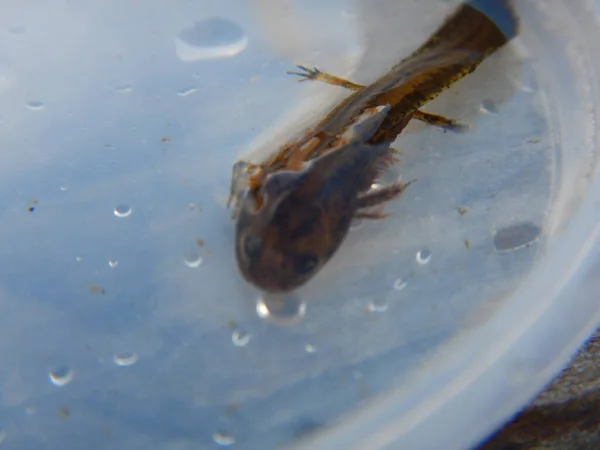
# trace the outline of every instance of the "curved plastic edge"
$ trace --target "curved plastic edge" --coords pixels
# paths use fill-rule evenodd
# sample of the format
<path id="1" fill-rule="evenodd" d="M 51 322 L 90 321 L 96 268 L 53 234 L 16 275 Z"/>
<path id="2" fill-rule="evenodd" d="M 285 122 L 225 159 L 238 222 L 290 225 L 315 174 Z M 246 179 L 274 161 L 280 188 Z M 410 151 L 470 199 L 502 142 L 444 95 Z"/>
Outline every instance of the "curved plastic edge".
<path id="1" fill-rule="evenodd" d="M 407 380 L 359 410 L 345 417 L 339 424 L 299 443 L 294 449 L 394 449 L 427 450 L 432 449 L 459 450 L 474 446 L 508 420 L 539 392 L 569 361 L 572 356 L 600 325 L 600 303 L 597 296 L 600 291 L 600 178 L 596 176 L 587 187 L 587 195 L 575 209 L 577 213 L 569 226 L 560 232 L 549 245 L 546 257 L 535 269 L 525 284 L 481 327 L 460 333 L 426 363 L 412 372 Z M 587 33 L 587 42 L 598 42 L 592 37 L 599 34 L 593 21 L 595 17 L 580 8 L 574 18 L 581 34 Z M 598 94 L 594 91 L 588 93 L 588 104 L 598 105 Z M 599 73 L 597 60 L 585 69 Z M 559 117 L 561 125 L 579 119 Z M 582 143 L 563 140 L 560 145 L 582 145 Z M 597 115 L 593 107 L 584 112 Z M 598 151 L 595 135 L 593 144 Z"/>

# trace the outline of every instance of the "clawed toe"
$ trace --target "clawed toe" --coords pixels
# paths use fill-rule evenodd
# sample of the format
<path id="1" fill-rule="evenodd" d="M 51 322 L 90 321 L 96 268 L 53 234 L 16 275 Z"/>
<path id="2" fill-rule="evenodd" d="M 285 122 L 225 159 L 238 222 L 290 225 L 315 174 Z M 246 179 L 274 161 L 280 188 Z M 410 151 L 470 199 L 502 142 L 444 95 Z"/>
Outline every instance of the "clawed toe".
<path id="1" fill-rule="evenodd" d="M 299 76 L 300 78 L 297 82 L 303 82 L 309 80 L 313 80 L 317 78 L 321 73 L 320 69 L 314 68 L 309 68 L 305 66 L 301 65 L 296 66 L 301 72 L 296 72 L 288 71 L 286 74 Z"/>

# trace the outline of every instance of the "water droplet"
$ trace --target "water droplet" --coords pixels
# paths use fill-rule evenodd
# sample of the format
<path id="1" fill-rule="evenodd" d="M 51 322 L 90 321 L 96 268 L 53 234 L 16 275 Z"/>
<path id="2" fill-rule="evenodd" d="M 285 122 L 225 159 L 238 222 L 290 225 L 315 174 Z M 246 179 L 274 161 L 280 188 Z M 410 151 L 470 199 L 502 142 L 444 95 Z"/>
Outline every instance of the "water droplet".
<path id="1" fill-rule="evenodd" d="M 76 262 L 82 262 L 83 258 L 80 256 L 76 256 Z"/>
<path id="2" fill-rule="evenodd" d="M 113 357 L 113 362 L 117 365 L 123 367 L 130 366 L 136 363 L 139 358 L 138 354 L 135 352 L 116 354 Z"/>
<path id="3" fill-rule="evenodd" d="M 486 114 L 494 114 L 498 112 L 498 108 L 494 101 L 490 100 L 491 99 L 487 99 L 482 101 L 482 103 L 480 107 L 480 112 Z"/>
<path id="4" fill-rule="evenodd" d="M 31 110 L 34 111 L 40 111 L 44 109 L 45 109 L 46 105 L 43 102 L 39 101 L 31 101 L 26 103 L 26 107 Z"/>
<path id="5" fill-rule="evenodd" d="M 407 282 L 405 282 L 402 278 L 398 278 L 395 282 L 393 286 L 393 289 L 397 291 L 401 291 L 407 286 Z"/>
<path id="6" fill-rule="evenodd" d="M 233 344 L 238 347 L 243 347 L 247 345 L 251 338 L 250 334 L 244 330 L 240 329 L 233 331 L 231 339 Z"/>
<path id="7" fill-rule="evenodd" d="M 387 311 L 389 305 L 385 299 L 377 298 L 379 299 L 374 299 L 369 303 L 368 308 L 367 306 L 369 312 L 377 313 L 381 313 Z"/>
<path id="8" fill-rule="evenodd" d="M 185 257 L 184 261 L 186 265 L 187 266 L 191 268 L 195 268 L 199 267 L 202 263 L 203 262 L 202 258 L 199 253 L 193 251 L 188 254 Z"/>
<path id="9" fill-rule="evenodd" d="M 528 246 L 539 238 L 542 230 L 539 226 L 529 222 L 525 222 L 509 226 L 496 232 L 493 239 L 495 248 L 500 251 L 516 250 Z"/>
<path id="10" fill-rule="evenodd" d="M 215 444 L 219 445 L 222 447 L 228 447 L 231 445 L 235 444 L 235 438 L 230 434 L 228 433 L 218 432 L 213 434 L 213 441 L 215 441 Z"/>
<path id="11" fill-rule="evenodd" d="M 119 93 L 127 93 L 132 92 L 133 88 L 131 85 L 127 84 L 123 85 L 120 85 L 115 87 L 115 91 Z"/>
<path id="12" fill-rule="evenodd" d="M 132 212 L 132 208 L 127 205 L 123 204 L 120 204 L 116 206 L 114 210 L 114 214 L 116 217 L 123 218 L 130 216 Z"/>
<path id="13" fill-rule="evenodd" d="M 66 186 L 61 186 L 60 188 L 61 192 L 62 190 L 63 192 L 68 190 L 68 187 Z"/>
<path id="14" fill-rule="evenodd" d="M 24 26 L 15 26 L 9 28 L 9 33 L 12 35 L 20 35 L 24 34 L 26 29 L 25 28 Z"/>
<path id="15" fill-rule="evenodd" d="M 49 373 L 49 378 L 52 383 L 57 386 L 64 386 L 70 383 L 73 379 L 74 375 L 74 371 L 68 367 L 63 366 Z"/>
<path id="16" fill-rule="evenodd" d="M 293 295 L 275 295 L 265 294 L 257 299 L 256 310 L 259 317 L 263 319 L 268 320 L 278 325 L 291 325 L 297 323 L 303 319 L 306 313 L 306 304 L 300 297 Z"/>
<path id="17" fill-rule="evenodd" d="M 198 89 L 196 88 L 190 88 L 185 90 L 177 92 L 177 95 L 183 97 L 189 96 L 190 95 L 198 91 Z"/>
<path id="18" fill-rule="evenodd" d="M 114 260 L 109 260 L 108 263 L 109 267 L 114 268 L 118 266 L 119 262 L 120 261 Z"/>
<path id="19" fill-rule="evenodd" d="M 213 434 L 213 438 L 214 442 L 220 446 L 224 447 L 233 445 L 235 443 L 235 439 L 231 434 L 220 432 L 216 432 Z"/>
<path id="20" fill-rule="evenodd" d="M 180 60 L 186 62 L 217 58 L 230 57 L 234 56 L 242 52 L 248 46 L 248 38 L 241 27 L 234 23 L 228 20 L 220 18 L 210 18 L 196 22 L 193 26 L 184 29 L 176 36 L 175 41 L 176 54 Z"/>
<path id="21" fill-rule="evenodd" d="M 308 353 L 314 353 L 318 350 L 317 349 L 314 345 L 310 344 L 306 344 L 305 347 L 305 351 Z"/>
<path id="22" fill-rule="evenodd" d="M 416 256 L 415 260 L 416 259 L 417 263 L 425 265 L 426 264 L 430 262 L 432 255 L 430 251 L 425 249 L 426 250 L 421 250 L 417 252 Z"/>

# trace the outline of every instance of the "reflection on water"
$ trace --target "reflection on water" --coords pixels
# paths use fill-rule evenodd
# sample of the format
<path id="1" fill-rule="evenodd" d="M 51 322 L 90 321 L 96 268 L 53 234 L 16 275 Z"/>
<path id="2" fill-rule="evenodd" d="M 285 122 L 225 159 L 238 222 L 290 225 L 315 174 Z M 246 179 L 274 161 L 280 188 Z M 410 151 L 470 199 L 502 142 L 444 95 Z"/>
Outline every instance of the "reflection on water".
<path id="1" fill-rule="evenodd" d="M 303 319 L 306 313 L 306 302 L 295 294 L 285 295 L 278 295 L 264 294 L 257 299 L 256 307 L 256 311 L 259 317 L 281 326 L 292 325 L 297 323 Z"/>

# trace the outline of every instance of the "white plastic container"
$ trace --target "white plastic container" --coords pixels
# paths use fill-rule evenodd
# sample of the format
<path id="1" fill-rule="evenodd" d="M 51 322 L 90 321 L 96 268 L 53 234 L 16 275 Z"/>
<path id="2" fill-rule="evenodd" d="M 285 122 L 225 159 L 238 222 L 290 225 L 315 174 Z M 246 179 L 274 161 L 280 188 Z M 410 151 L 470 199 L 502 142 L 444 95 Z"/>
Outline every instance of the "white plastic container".
<path id="1" fill-rule="evenodd" d="M 515 1 L 522 23 L 521 36 L 425 109 L 469 123 L 469 133 L 455 134 L 412 123 L 396 144 L 404 153 L 402 162 L 384 181 L 400 176 L 419 179 L 400 200 L 386 207 L 392 217 L 379 223 L 358 223 L 330 264 L 279 311 L 241 280 L 233 257 L 233 228 L 226 205 L 232 162 L 241 157 L 266 153 L 279 141 L 314 121 L 346 93 L 328 86 L 296 82 L 284 72 L 305 63 L 367 84 L 421 43 L 459 2 L 344 1 L 283 3 L 274 1 L 135 2 L 47 3 L 37 0 L 0 6 L 0 146 L 2 217 L 0 273 L 0 439 L 3 448 L 120 449 L 198 449 L 232 445 L 241 449 L 302 448 L 317 449 L 467 449 L 476 444 L 529 401 L 560 369 L 600 322 L 597 278 L 600 194 L 597 166 L 598 55 L 594 43 L 600 42 L 600 9 L 592 1 Z"/>

